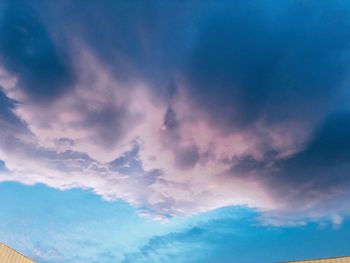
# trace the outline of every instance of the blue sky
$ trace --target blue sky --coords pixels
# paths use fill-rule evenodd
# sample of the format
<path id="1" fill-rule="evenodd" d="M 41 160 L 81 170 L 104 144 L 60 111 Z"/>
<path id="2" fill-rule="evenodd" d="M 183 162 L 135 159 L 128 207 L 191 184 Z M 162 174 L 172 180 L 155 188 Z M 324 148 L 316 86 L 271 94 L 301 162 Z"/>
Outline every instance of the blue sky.
<path id="1" fill-rule="evenodd" d="M 253 1 L 202 1 L 150 0 L 118 1 L 66 0 L 58 1 L 2 0 L 0 4 L 0 186 L 1 208 L 0 240 L 43 262 L 266 262 L 350 254 L 346 241 L 349 231 L 350 205 L 350 94 L 349 89 L 350 55 L 350 5 L 348 1 L 289 0 Z"/>
<path id="2" fill-rule="evenodd" d="M 0 188 L 0 196 L 3 204 L 0 213 L 1 226 L 0 231 L 2 241 L 18 249 L 40 262 L 126 262 L 234 262 L 251 263 L 258 262 L 265 263 L 291 259 L 297 259 L 345 255 L 349 253 L 348 238 L 350 231 L 350 222 L 346 220 L 342 225 L 335 225 L 327 220 L 311 222 L 301 226 L 277 227 L 262 225 L 257 212 L 251 209 L 240 207 L 228 207 L 187 218 L 178 218 L 168 222 L 158 222 L 136 215 L 135 210 L 123 201 L 107 202 L 87 191 L 77 189 L 64 191 L 60 191 L 41 185 L 30 187 L 15 183 L 1 183 Z"/>

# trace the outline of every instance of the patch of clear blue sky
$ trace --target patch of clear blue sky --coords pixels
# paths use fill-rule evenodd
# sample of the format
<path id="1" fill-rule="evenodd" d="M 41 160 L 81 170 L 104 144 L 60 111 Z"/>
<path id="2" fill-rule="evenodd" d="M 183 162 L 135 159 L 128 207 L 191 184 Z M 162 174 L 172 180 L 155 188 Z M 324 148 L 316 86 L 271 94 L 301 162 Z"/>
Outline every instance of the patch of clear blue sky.
<path id="1" fill-rule="evenodd" d="M 266 263 L 292 259 L 335 256 L 350 254 L 349 240 L 350 232 L 350 222 L 346 220 L 340 228 L 336 229 L 330 225 L 308 224 L 304 226 L 286 227 L 269 227 L 260 225 L 257 219 L 258 213 L 248 208 L 225 208 L 184 219 L 177 219 L 167 223 L 154 221 L 138 216 L 131 206 L 122 201 L 107 202 L 87 190 L 78 190 L 60 191 L 42 185 L 26 186 L 15 183 L 0 183 L 0 240 L 36 259 L 38 263 L 68 262 L 72 263 L 85 262 L 107 263 L 162 262 L 202 262 Z"/>

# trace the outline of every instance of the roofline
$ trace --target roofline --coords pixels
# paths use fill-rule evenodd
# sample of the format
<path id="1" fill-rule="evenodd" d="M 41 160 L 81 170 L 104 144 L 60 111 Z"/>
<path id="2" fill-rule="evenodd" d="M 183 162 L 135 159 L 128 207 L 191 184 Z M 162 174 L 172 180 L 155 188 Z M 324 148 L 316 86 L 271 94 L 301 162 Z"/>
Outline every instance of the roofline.
<path id="1" fill-rule="evenodd" d="M 346 258 L 350 258 L 350 256 L 338 256 L 336 257 L 330 257 L 324 258 L 312 259 L 300 260 L 288 261 L 276 262 L 279 263 L 286 263 L 301 262 L 313 261 L 318 260 L 322 260 L 335 259 Z"/>
<path id="2" fill-rule="evenodd" d="M 27 256 L 23 254 L 15 249 L 2 242 L 0 242 L 0 246 L 2 245 L 14 251 L 22 256 L 35 263 L 35 261 Z"/>

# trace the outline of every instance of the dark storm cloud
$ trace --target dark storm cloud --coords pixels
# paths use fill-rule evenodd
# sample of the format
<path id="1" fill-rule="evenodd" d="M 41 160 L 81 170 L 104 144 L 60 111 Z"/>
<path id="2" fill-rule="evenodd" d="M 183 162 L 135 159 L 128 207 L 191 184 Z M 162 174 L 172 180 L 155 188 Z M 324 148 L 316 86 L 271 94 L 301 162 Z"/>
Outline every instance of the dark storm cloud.
<path id="1" fill-rule="evenodd" d="M 155 170 L 145 171 L 142 162 L 138 159 L 139 151 L 139 145 L 135 144 L 132 150 L 124 154 L 117 159 L 108 163 L 108 167 L 112 170 L 122 174 L 126 174 L 133 178 L 131 179 L 136 182 L 139 181 L 147 185 L 152 185 L 161 174 L 161 171 Z"/>
<path id="2" fill-rule="evenodd" d="M 126 1 L 103 1 L 99 2 L 93 1 L 77 1 L 75 2 L 67 2 L 63 5 L 59 4 L 48 4 L 48 8 L 58 7 L 59 16 L 59 20 L 52 22 L 60 23 L 62 18 L 68 19 L 64 22 L 72 26 L 67 28 L 65 33 L 72 34 L 76 34 L 106 63 L 113 65 L 114 72 L 121 78 L 125 78 L 132 77 L 127 75 L 135 67 L 140 67 L 145 55 L 142 44 L 142 34 L 145 34 L 146 42 L 148 37 L 152 36 L 152 25 L 157 16 L 157 14 L 153 4 L 148 3 L 141 1 L 137 1 L 133 3 Z"/>
<path id="3" fill-rule="evenodd" d="M 164 121 L 163 124 L 166 129 L 173 130 L 177 129 L 179 125 L 178 120 L 177 120 L 175 111 L 170 107 L 169 107 L 166 112 L 164 117 Z"/>
<path id="4" fill-rule="evenodd" d="M 350 182 L 350 112 L 335 113 L 328 117 L 322 126 L 315 132 L 314 137 L 302 151 L 287 159 L 279 161 L 275 164 L 276 171 L 271 173 L 269 181 L 272 187 L 273 191 L 283 198 L 289 199 L 293 201 L 312 200 L 318 199 L 323 196 L 340 193 L 349 188 Z"/>
<path id="5" fill-rule="evenodd" d="M 91 1 L 87 0 L 67 1 L 7 1 L 0 9 L 0 64 L 20 80 L 18 84 L 33 101 L 50 101 L 69 91 L 73 102 L 67 110 L 64 103 L 47 117 L 43 116 L 43 123 L 52 123 L 52 116 L 65 110 L 80 118 L 78 123 L 63 123 L 64 128 L 80 127 L 76 132 L 91 131 L 91 137 L 96 145 L 113 150 L 118 144 L 143 119 L 130 113 L 128 107 L 131 100 L 137 100 L 122 81 L 146 82 L 155 96 L 154 102 L 164 106 L 163 126 L 159 133 L 150 134 L 158 139 L 163 151 L 170 151 L 178 171 L 190 170 L 200 162 L 203 149 L 186 136 L 181 128 L 186 124 L 177 108 L 182 103 L 189 103 L 189 109 L 197 109 L 187 114 L 203 121 L 209 120 L 212 125 L 207 125 L 217 134 L 236 132 L 253 134 L 252 145 L 258 136 L 262 145 L 253 145 L 264 156 L 258 161 L 248 154 L 224 161 L 232 163 L 231 173 L 243 177 L 247 175 L 267 185 L 273 194 L 290 201 L 322 199 L 323 194 L 331 193 L 348 186 L 350 165 L 350 115 L 346 113 L 332 113 L 336 107 L 335 103 L 347 88 L 346 83 L 350 67 L 350 6 L 344 1 L 174 1 Z M 297 123 L 310 133 L 311 140 L 294 154 L 281 160 L 269 136 L 275 125 L 286 122 Z M 146 173 L 136 153 L 131 152 L 108 164 L 118 172 L 130 174 L 147 185 L 155 183 L 161 172 L 156 169 Z M 95 74 L 88 74 L 91 79 L 74 86 L 76 80 L 84 79 L 74 63 L 85 63 L 81 57 L 85 50 L 104 67 L 93 68 Z M 17 121 L 11 110 L 16 104 L 0 92 L 0 117 Z M 97 81 L 99 72 L 106 69 L 110 70 L 117 83 L 106 83 L 107 92 L 103 92 L 104 79 Z M 111 90 L 122 93 L 115 96 L 121 99 L 130 92 L 130 99 L 116 103 Z M 56 143 L 73 147 L 76 142 L 70 138 Z M 257 129 L 256 123 L 264 123 L 268 135 Z M 95 95 L 106 100 L 93 106 L 92 100 Z M 185 100 L 176 105 L 177 94 L 185 94 Z M 298 127 L 291 125 L 290 130 L 292 134 Z M 136 174 L 141 174 L 145 179 L 138 178 Z"/>
<path id="6" fill-rule="evenodd" d="M 256 160 L 250 155 L 233 160 L 234 165 L 230 173 L 262 182 L 276 198 L 301 207 L 330 198 L 335 198 L 349 189 L 350 153 L 350 112 L 334 113 L 334 109 L 339 108 L 336 102 L 347 88 L 347 80 L 350 67 L 349 53 L 350 47 L 350 26 L 349 5 L 341 1 L 331 2 L 307 1 L 275 1 L 266 9 L 266 3 L 256 1 L 240 1 L 233 3 L 225 3 L 216 5 L 197 20 L 198 35 L 187 63 L 186 72 L 192 101 L 203 111 L 210 121 L 225 132 L 238 131 L 256 128 L 255 123 L 264 122 L 268 127 L 288 121 L 297 121 L 311 130 L 310 141 L 295 154 L 278 161 L 278 153 L 265 142 L 264 160 Z"/>
<path id="7" fill-rule="evenodd" d="M 264 169 L 264 168 L 267 164 L 261 161 L 256 160 L 251 156 L 244 156 L 235 161 L 235 165 L 232 167 L 231 172 L 233 172 L 235 174 L 237 173 L 241 175 L 245 175 L 250 172 Z"/>
<path id="8" fill-rule="evenodd" d="M 16 102 L 8 98 L 1 89 L 1 85 L 0 87 L 0 117 L 5 120 L 10 122 L 16 121 L 14 122 L 18 121 L 17 117 L 15 115 L 12 111 L 14 108 L 16 104 Z"/>
<path id="9" fill-rule="evenodd" d="M 160 134 L 160 138 L 163 144 L 167 149 L 172 151 L 173 153 L 176 166 L 180 169 L 185 170 L 193 168 L 200 158 L 200 154 L 198 148 L 195 144 L 191 143 L 183 144 L 183 139 L 180 131 L 179 130 L 181 123 L 178 119 L 176 113 L 173 108 L 169 106 L 165 113 L 163 123 L 163 129 Z"/>
<path id="10" fill-rule="evenodd" d="M 64 35 L 68 42 L 72 42 L 71 35 L 79 43 L 93 51 L 96 56 L 111 70 L 120 81 L 132 81 L 136 78 L 150 82 L 156 86 L 156 95 L 168 96 L 168 86 L 169 78 L 173 77 L 176 68 L 184 58 L 183 54 L 188 47 L 191 32 L 188 28 L 192 10 L 196 10 L 196 1 L 181 2 L 173 1 L 113 1 L 109 0 L 101 1 L 66 1 L 41 3 L 38 8 L 44 20 L 50 27 Z"/>
<path id="11" fill-rule="evenodd" d="M 17 117 L 14 112 L 15 108 L 18 103 L 15 101 L 7 97 L 3 91 L 2 92 L 2 88 L 0 85 L 0 134 L 11 133 L 24 132 L 28 132 L 28 130 L 24 122 Z"/>
<path id="12" fill-rule="evenodd" d="M 158 93 L 169 89 L 162 81 L 169 82 L 176 72 L 183 72 L 189 81 L 192 98 L 204 109 L 210 107 L 209 115 L 214 119 L 224 114 L 221 122 L 225 125 L 247 125 L 262 118 L 269 121 L 298 116 L 309 107 L 313 107 L 315 112 L 325 112 L 334 87 L 338 87 L 345 76 L 348 63 L 345 54 L 349 46 L 349 30 L 348 7 L 340 2 L 322 3 L 315 1 L 291 1 L 287 2 L 273 1 L 268 4 L 258 1 L 224 1 L 219 3 L 212 1 L 173 2 L 169 1 L 107 1 L 67 1 L 25 4 L 26 1 L 9 1 L 2 15 L 1 45 L 3 60 L 7 67 L 20 76 L 30 91 L 35 94 L 53 96 L 69 86 L 73 76 L 67 56 L 52 39 L 53 35 L 66 44 L 76 40 L 91 48 L 96 55 L 110 66 L 119 79 L 132 79 L 136 77 L 161 82 L 154 86 Z M 73 49 L 68 45 L 66 49 Z"/>
<path id="13" fill-rule="evenodd" d="M 226 2 L 213 6 L 213 11 L 199 19 L 198 37 L 189 60 L 187 75 L 192 98 L 206 112 L 210 119 L 228 129 L 245 127 L 262 120 L 271 123 L 287 119 L 316 120 L 328 111 L 333 98 L 339 90 L 349 70 L 350 24 L 349 14 L 350 6 L 338 1 L 327 2 L 311 1 L 272 1 L 268 3 L 261 1 L 236 1 Z"/>
<path id="14" fill-rule="evenodd" d="M 332 114 L 326 118 L 322 124 L 317 127 L 312 135 L 312 139 L 297 153 L 285 158 L 273 161 L 268 159 L 263 161 L 256 160 L 251 156 L 246 156 L 233 161 L 235 162 L 229 174 L 241 176 L 243 178 L 252 178 L 263 183 L 274 197 L 286 203 L 292 207 L 297 206 L 302 209 L 303 207 L 315 202 L 324 202 L 324 206 L 329 205 L 325 200 L 330 201 L 349 194 L 350 180 L 350 112 L 343 111 Z M 339 207 L 343 201 L 337 200 Z"/>
<path id="15" fill-rule="evenodd" d="M 133 116 L 129 116 L 124 106 L 115 107 L 116 105 L 106 103 L 103 107 L 97 110 L 95 109 L 93 110 L 85 109 L 86 114 L 85 118 L 83 125 L 85 129 L 92 128 L 96 133 L 96 140 L 99 145 L 103 145 L 107 148 L 112 148 L 118 141 L 127 131 L 125 130 L 128 126 L 127 124 Z"/>
<path id="16" fill-rule="evenodd" d="M 4 65 L 7 70 L 16 75 L 19 79 L 19 86 L 34 99 L 51 99 L 65 91 L 70 85 L 74 78 L 68 61 L 65 54 L 62 50 L 58 50 L 49 33 L 44 26 L 31 6 L 24 1 L 8 1 L 3 8 L 0 17 L 0 62 Z"/>
<path id="17" fill-rule="evenodd" d="M 186 147 L 182 147 L 177 149 L 175 155 L 175 161 L 178 167 L 184 170 L 188 169 L 193 168 L 198 161 L 200 157 L 200 155 L 197 147 L 193 144 Z"/>

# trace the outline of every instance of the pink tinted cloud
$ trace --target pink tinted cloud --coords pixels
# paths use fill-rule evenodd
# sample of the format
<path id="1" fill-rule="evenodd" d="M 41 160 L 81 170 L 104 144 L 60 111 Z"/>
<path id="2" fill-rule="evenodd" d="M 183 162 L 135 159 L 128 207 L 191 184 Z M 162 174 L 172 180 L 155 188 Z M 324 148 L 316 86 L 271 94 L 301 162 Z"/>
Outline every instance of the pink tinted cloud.
<path id="1" fill-rule="evenodd" d="M 2 85 L 7 96 L 19 102 L 14 112 L 30 131 L 26 134 L 12 133 L 9 128 L 1 134 L 2 138 L 7 137 L 7 142 L 1 144 L 0 159 L 4 160 L 11 173 L 4 173 L 0 175 L 1 182 L 10 180 L 30 184 L 43 183 L 59 189 L 65 189 L 77 187 L 90 189 L 107 200 L 123 199 L 137 207 L 147 207 L 152 215 L 188 215 L 207 211 L 225 206 L 244 205 L 264 211 L 281 211 L 288 206 L 271 195 L 262 178 L 233 173 L 231 168 L 240 157 L 250 156 L 263 161 L 266 157 L 266 144 L 278 154 L 273 158 L 284 158 L 300 150 L 308 136 L 308 130 L 293 121 L 267 126 L 261 121 L 251 130 L 242 130 L 225 133 L 205 120 L 202 113 L 192 105 L 181 85 L 186 85 L 178 80 L 178 90 L 173 99 L 155 103 L 156 99 L 146 83 L 139 80 L 131 81 L 127 83 L 118 81 L 104 66 L 85 49 L 81 54 L 79 79 L 74 88 L 50 104 L 42 105 L 30 101 L 16 87 L 17 83 L 15 78 L 2 71 Z M 142 164 L 144 174 L 138 178 L 125 172 L 116 171 L 110 168 L 110 163 L 131 151 L 136 144 L 139 150 L 135 159 Z M 155 169 L 162 172 L 151 184 L 141 178 Z M 68 153 L 74 153 L 72 158 Z"/>

